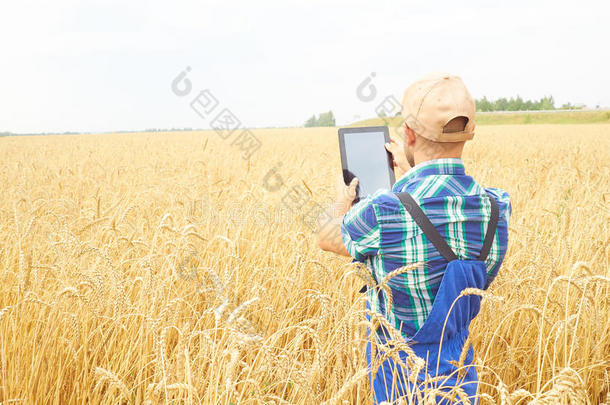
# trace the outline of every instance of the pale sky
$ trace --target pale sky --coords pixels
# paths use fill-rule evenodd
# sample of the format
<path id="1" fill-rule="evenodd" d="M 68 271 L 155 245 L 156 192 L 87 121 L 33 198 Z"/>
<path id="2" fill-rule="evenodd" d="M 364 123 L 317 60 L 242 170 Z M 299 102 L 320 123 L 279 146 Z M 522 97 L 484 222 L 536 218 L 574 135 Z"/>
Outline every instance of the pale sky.
<path id="1" fill-rule="evenodd" d="M 399 98 L 410 82 L 429 72 L 444 71 L 460 75 L 474 96 L 538 98 L 553 94 L 557 106 L 565 102 L 610 106 L 610 55 L 608 51 L 610 2 L 604 1 L 366 1 L 144 1 L 29 0 L 0 2 L 0 130 L 22 133 L 39 132 L 135 130 L 148 128 L 209 127 L 209 120 L 199 117 L 188 105 L 200 90 L 209 89 L 223 107 L 228 107 L 246 127 L 299 126 L 314 113 L 333 110 L 339 125 L 375 115 L 375 107 L 388 94 Z M 192 94 L 181 98 L 171 91 L 171 81 L 188 66 L 191 70 L 188 77 L 192 84 Z M 378 96 L 369 103 L 356 97 L 356 87 L 373 72 Z"/>

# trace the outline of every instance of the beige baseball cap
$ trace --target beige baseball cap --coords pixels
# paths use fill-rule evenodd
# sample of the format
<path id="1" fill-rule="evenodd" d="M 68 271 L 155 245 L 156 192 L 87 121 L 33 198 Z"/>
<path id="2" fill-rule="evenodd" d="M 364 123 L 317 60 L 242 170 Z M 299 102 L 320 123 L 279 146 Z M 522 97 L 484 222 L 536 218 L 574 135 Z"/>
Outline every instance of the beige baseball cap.
<path id="1" fill-rule="evenodd" d="M 421 78 L 409 86 L 405 92 L 402 103 L 402 115 L 407 125 L 418 135 L 436 142 L 458 142 L 472 139 L 474 135 L 475 119 L 475 102 L 460 77 L 444 73 L 434 73 Z M 448 122 L 457 117 L 465 117 L 467 121 L 464 130 L 459 132 L 443 132 L 443 129 Z"/>

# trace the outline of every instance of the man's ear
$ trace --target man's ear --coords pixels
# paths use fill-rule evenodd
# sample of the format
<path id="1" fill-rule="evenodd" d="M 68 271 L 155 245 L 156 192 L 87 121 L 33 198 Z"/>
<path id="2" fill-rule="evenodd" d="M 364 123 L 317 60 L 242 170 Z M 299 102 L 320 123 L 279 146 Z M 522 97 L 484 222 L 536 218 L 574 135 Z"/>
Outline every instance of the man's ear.
<path id="1" fill-rule="evenodd" d="M 405 144 L 409 146 L 413 146 L 415 144 L 416 136 L 415 132 L 407 125 L 405 123 L 405 140 L 406 140 Z"/>

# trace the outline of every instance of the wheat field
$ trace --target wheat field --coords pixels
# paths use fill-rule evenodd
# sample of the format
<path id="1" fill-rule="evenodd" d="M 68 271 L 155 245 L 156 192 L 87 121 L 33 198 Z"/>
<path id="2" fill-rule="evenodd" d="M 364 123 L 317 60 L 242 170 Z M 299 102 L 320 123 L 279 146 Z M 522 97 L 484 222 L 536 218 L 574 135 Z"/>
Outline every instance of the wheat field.
<path id="1" fill-rule="evenodd" d="M 367 276 L 348 259 L 319 251 L 309 224 L 312 213 L 331 198 L 340 164 L 335 128 L 253 130 L 263 145 L 250 160 L 243 160 L 238 146 L 211 131 L 0 138 L 0 404 L 191 404 L 270 404 L 369 403 L 371 399 L 366 371 L 364 302 L 359 290 Z M 610 404 L 610 124 L 481 126 L 463 155 L 467 171 L 483 185 L 504 188 L 513 198 L 508 252 L 498 277 L 483 298 L 482 311 L 470 327 L 481 384 L 480 404 Z"/>

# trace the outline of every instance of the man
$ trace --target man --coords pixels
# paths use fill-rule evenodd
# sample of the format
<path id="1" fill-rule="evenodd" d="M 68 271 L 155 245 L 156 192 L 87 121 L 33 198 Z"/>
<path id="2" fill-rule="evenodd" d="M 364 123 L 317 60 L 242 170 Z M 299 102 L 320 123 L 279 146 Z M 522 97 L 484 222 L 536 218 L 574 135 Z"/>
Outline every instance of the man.
<path id="1" fill-rule="evenodd" d="M 339 179 L 336 203 L 327 210 L 326 217 L 333 217 L 330 221 L 318 221 L 318 244 L 324 250 L 348 256 L 367 265 L 376 284 L 386 279 L 387 286 L 367 288 L 367 307 L 395 328 L 418 356 L 428 362 L 414 380 L 408 370 L 401 370 L 392 358 L 385 360 L 377 370 L 370 369 L 375 402 L 392 401 L 407 394 L 417 401 L 417 391 L 436 389 L 452 394 L 436 397 L 437 402 L 451 403 L 450 398 L 476 397 L 478 382 L 470 344 L 466 347 L 469 323 L 479 312 L 480 297 L 475 295 L 460 296 L 460 292 L 466 288 L 486 289 L 496 276 L 506 252 L 508 239 L 508 222 L 511 211 L 509 196 L 502 190 L 491 188 L 485 189 L 466 173 L 461 157 L 465 142 L 473 138 L 475 125 L 475 103 L 460 78 L 446 74 L 433 74 L 416 81 L 405 92 L 402 105 L 404 140 L 394 139 L 386 147 L 393 157 L 395 170 L 404 173 L 396 182 L 391 190 L 381 190 L 364 198 L 352 207 L 357 179 L 347 186 Z M 382 327 L 374 331 L 379 348 L 388 341 L 388 329 Z M 370 368 L 383 360 L 382 353 L 373 356 L 370 341 L 366 352 Z M 415 268 L 392 277 L 391 272 L 402 267 L 417 264 Z M 399 357 L 404 361 L 409 356 L 402 350 Z M 463 348 L 465 356 L 458 366 Z M 391 296 L 383 290 L 391 288 Z"/>

